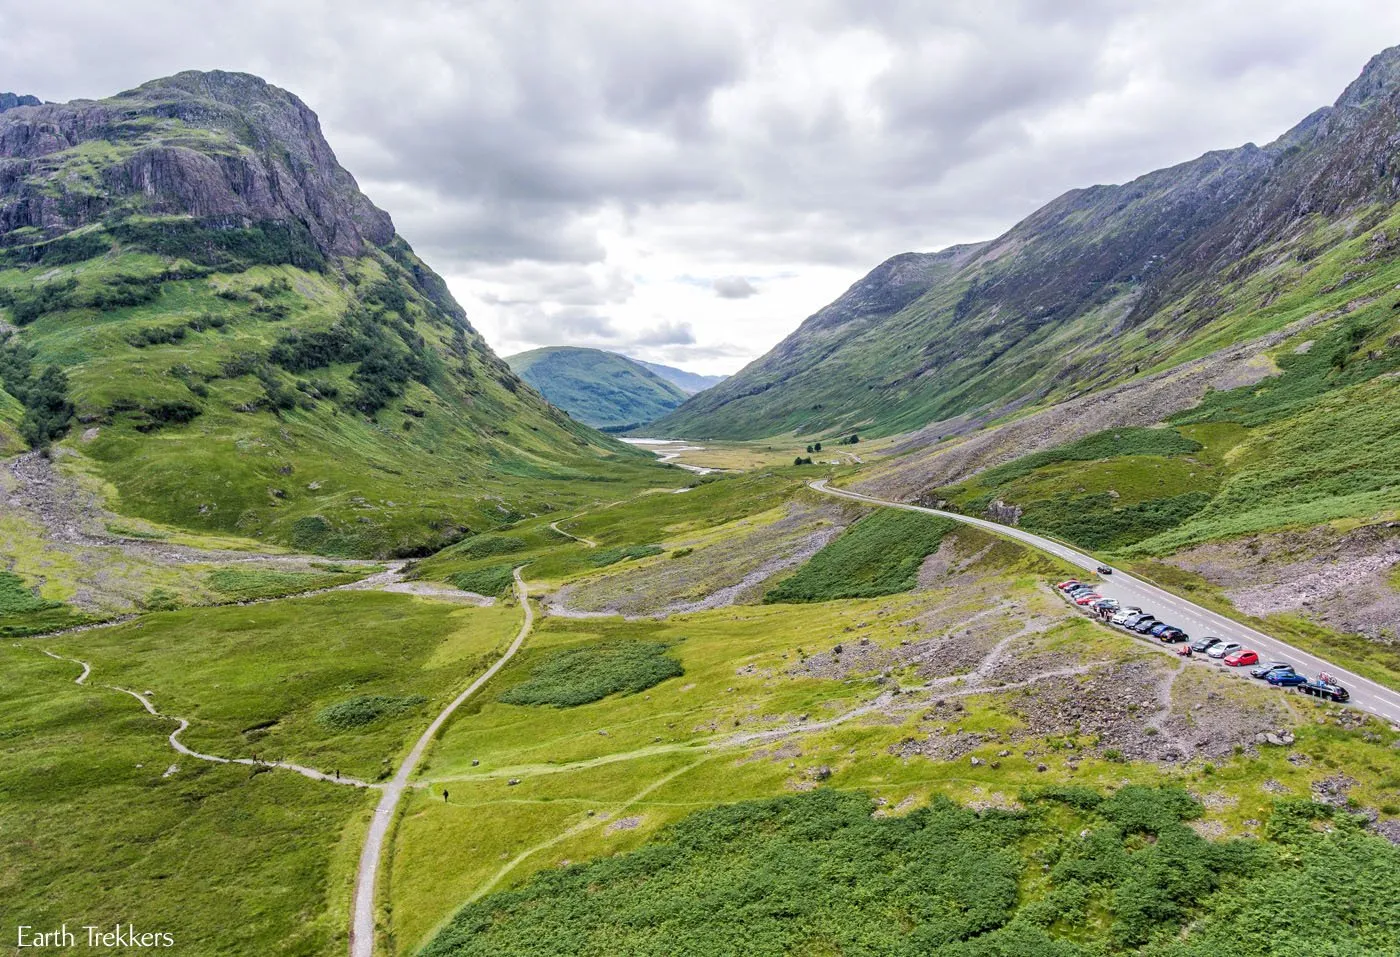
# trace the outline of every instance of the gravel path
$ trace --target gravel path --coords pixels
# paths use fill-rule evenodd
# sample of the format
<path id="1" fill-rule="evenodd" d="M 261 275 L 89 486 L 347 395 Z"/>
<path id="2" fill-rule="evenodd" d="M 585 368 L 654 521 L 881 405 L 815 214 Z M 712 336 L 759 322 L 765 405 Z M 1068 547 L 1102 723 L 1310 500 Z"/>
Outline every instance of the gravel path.
<path id="1" fill-rule="evenodd" d="M 517 652 L 532 630 L 534 614 L 520 568 L 513 571 L 517 593 L 524 615 L 521 627 L 513 642 L 497 661 L 445 707 L 422 734 L 389 783 L 383 787 L 382 796 L 372 818 L 359 861 L 352 904 L 349 952 L 352 957 L 373 957 L 375 945 L 375 910 L 377 879 L 386 838 L 405 789 L 431 743 L 458 707 L 485 685 Z"/>
<path id="2" fill-rule="evenodd" d="M 559 527 L 559 522 L 551 522 L 549 526 L 552 530 L 565 537 L 581 543 L 590 548 L 595 548 L 599 545 L 597 542 L 588 538 L 572 534 Z"/>

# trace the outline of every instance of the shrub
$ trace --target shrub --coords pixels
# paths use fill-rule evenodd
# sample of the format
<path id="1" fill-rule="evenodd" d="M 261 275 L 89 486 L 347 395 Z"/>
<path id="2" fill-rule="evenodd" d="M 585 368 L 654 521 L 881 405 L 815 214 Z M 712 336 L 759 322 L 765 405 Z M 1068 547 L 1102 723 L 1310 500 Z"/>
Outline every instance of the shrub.
<path id="1" fill-rule="evenodd" d="M 937 549 L 943 538 L 955 525 L 952 520 L 936 518 L 900 510 L 884 509 L 863 517 L 834 541 L 825 546 L 793 575 L 779 583 L 764 595 L 764 603 L 813 602 L 887 595 L 910 589 L 916 583 L 919 569 L 925 557 Z"/>
<path id="2" fill-rule="evenodd" d="M 592 645 L 552 652 L 533 668 L 529 679 L 505 691 L 498 700 L 509 704 L 572 707 L 600 700 L 613 694 L 635 694 L 652 687 L 667 679 L 685 674 L 681 664 L 666 653 L 667 646 L 660 643 L 628 641 Z"/>
<path id="3" fill-rule="evenodd" d="M 449 581 L 461 590 L 488 596 L 502 597 L 510 593 L 514 585 L 513 566 L 508 563 L 459 573 L 450 577 Z"/>
<path id="4" fill-rule="evenodd" d="M 424 695 L 399 696 L 385 695 L 360 695 L 329 706 L 321 710 L 316 717 L 317 722 L 334 730 L 341 731 L 364 727 L 383 718 L 404 713 L 426 702 Z"/>

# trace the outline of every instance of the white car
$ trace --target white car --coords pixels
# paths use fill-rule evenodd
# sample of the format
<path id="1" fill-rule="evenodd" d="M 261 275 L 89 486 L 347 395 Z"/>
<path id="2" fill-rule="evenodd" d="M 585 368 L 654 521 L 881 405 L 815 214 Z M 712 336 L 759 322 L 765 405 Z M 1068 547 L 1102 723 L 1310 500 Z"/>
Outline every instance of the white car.
<path id="1" fill-rule="evenodd" d="M 1120 611 L 1110 619 L 1113 625 L 1124 625 L 1129 618 L 1142 613 L 1141 609 L 1137 607 L 1130 607 Z"/>
<path id="2" fill-rule="evenodd" d="M 1217 643 L 1209 648 L 1206 653 L 1210 658 L 1221 659 L 1237 651 L 1242 650 L 1244 646 L 1240 643 L 1227 641 Z"/>

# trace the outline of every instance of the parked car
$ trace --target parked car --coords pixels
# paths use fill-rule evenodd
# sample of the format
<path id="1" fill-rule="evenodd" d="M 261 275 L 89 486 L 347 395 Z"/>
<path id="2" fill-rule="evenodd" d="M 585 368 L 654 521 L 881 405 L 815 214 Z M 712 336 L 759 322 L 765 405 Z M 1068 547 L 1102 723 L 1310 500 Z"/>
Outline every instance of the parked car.
<path id="1" fill-rule="evenodd" d="M 1120 611 L 1111 618 L 1111 622 L 1116 625 L 1125 625 L 1128 620 L 1138 615 L 1142 614 L 1142 609 L 1135 607 L 1130 607 Z"/>
<path id="2" fill-rule="evenodd" d="M 1080 606 L 1086 606 L 1094 602 L 1101 600 L 1103 596 L 1091 591 L 1080 596 L 1074 599 L 1076 604 Z"/>
<path id="3" fill-rule="evenodd" d="M 1133 626 L 1133 630 L 1140 634 L 1146 634 L 1156 625 L 1160 623 L 1158 619 L 1151 615 L 1147 615 Z"/>
<path id="4" fill-rule="evenodd" d="M 1062 591 L 1067 591 L 1082 584 L 1079 580 L 1071 579 L 1060 583 L 1055 586 L 1058 589 Z"/>
<path id="5" fill-rule="evenodd" d="M 1189 642 L 1190 636 L 1179 628 L 1173 627 L 1169 627 L 1157 636 L 1163 643 L 1172 643 Z"/>
<path id="6" fill-rule="evenodd" d="M 1104 565 L 1100 565 L 1096 568 L 1096 572 L 1101 575 L 1111 575 L 1113 572 L 1112 568 Z"/>
<path id="7" fill-rule="evenodd" d="M 1232 667 L 1240 667 L 1258 664 L 1259 658 L 1258 654 L 1252 650 L 1246 649 L 1245 648 L 1228 655 L 1223 659 L 1225 664 Z"/>
<path id="8" fill-rule="evenodd" d="M 1115 612 L 1121 607 L 1119 602 L 1115 599 L 1111 598 L 1102 598 L 1092 603 L 1092 609 L 1099 611 L 1110 611 Z"/>
<path id="9" fill-rule="evenodd" d="M 1153 637 L 1158 637 L 1171 626 L 1164 622 L 1158 622 L 1148 629 L 1147 634 Z"/>
<path id="10" fill-rule="evenodd" d="M 1330 700 L 1336 702 L 1345 702 L 1349 700 L 1349 692 L 1342 686 L 1314 679 L 1316 680 L 1306 680 L 1297 687 L 1305 694 Z"/>
<path id="11" fill-rule="evenodd" d="M 1286 687 L 1297 687 L 1307 683 L 1307 679 L 1290 668 L 1289 670 L 1278 670 L 1270 672 L 1265 679 L 1271 686 Z"/>
<path id="12" fill-rule="evenodd" d="M 1210 658 L 1222 659 L 1238 651 L 1243 650 L 1243 645 L 1238 642 L 1231 642 L 1225 641 L 1217 644 L 1208 649 L 1206 653 Z"/>
<path id="13" fill-rule="evenodd" d="M 1192 643 L 1192 648 L 1195 653 L 1206 653 L 1215 645 L 1222 642 L 1222 639 L 1212 636 L 1205 636 Z"/>
<path id="14" fill-rule="evenodd" d="M 1293 671 L 1294 669 L 1290 663 L 1275 661 L 1274 662 L 1262 663 L 1257 667 L 1251 670 L 1251 676 L 1258 679 L 1267 679 L 1270 674 L 1276 672 Z"/>

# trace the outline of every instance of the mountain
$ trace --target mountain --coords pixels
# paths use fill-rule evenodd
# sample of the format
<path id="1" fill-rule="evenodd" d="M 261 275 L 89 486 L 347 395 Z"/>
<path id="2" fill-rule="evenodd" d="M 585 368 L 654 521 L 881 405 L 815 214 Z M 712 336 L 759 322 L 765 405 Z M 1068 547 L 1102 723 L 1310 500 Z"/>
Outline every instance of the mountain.
<path id="1" fill-rule="evenodd" d="M 716 375 L 703 375 L 661 364 L 648 362 L 638 359 L 632 360 L 679 388 L 688 396 L 705 390 L 725 380 L 728 376 Z"/>
<path id="2" fill-rule="evenodd" d="M 15 429 L 34 447 L 50 445 L 64 470 L 106 484 L 110 502 L 128 514 L 202 532 L 232 534 L 334 555 L 415 554 L 528 512 L 577 502 L 576 477 L 645 468 L 645 457 L 569 418 L 549 405 L 492 353 L 437 275 L 419 259 L 336 159 L 313 112 L 295 96 L 247 74 L 186 72 L 101 100 L 16 105 L 0 115 L 0 380 L 10 397 L 0 405 L 0 444 Z"/>
<path id="3" fill-rule="evenodd" d="M 597 428 L 616 431 L 645 424 L 676 408 L 686 397 L 687 393 L 637 361 L 615 353 L 594 349 L 571 347 L 545 347 L 508 357 L 506 361 L 516 374 L 539 390 L 551 403 L 580 421 Z"/>
<path id="4" fill-rule="evenodd" d="M 1120 185 L 1073 189 L 992 241 L 931 254 L 906 254 L 881 265 L 753 364 L 656 424 L 669 435 L 750 439 L 784 434 L 901 433 L 942 419 L 994 419 L 1032 402 L 1051 402 L 1105 387 L 1279 330 L 1299 316 L 1279 306 L 1286 294 L 1304 288 L 1317 299 L 1379 294 L 1381 267 L 1400 250 L 1400 225 L 1393 216 L 1400 193 L 1400 47 L 1377 54 L 1333 106 L 1318 110 L 1271 144 L 1219 151 Z"/>
<path id="5" fill-rule="evenodd" d="M 0 92 L 0 112 L 21 106 L 37 106 L 42 105 L 42 101 L 31 95 L 18 95 L 11 92 Z"/>

